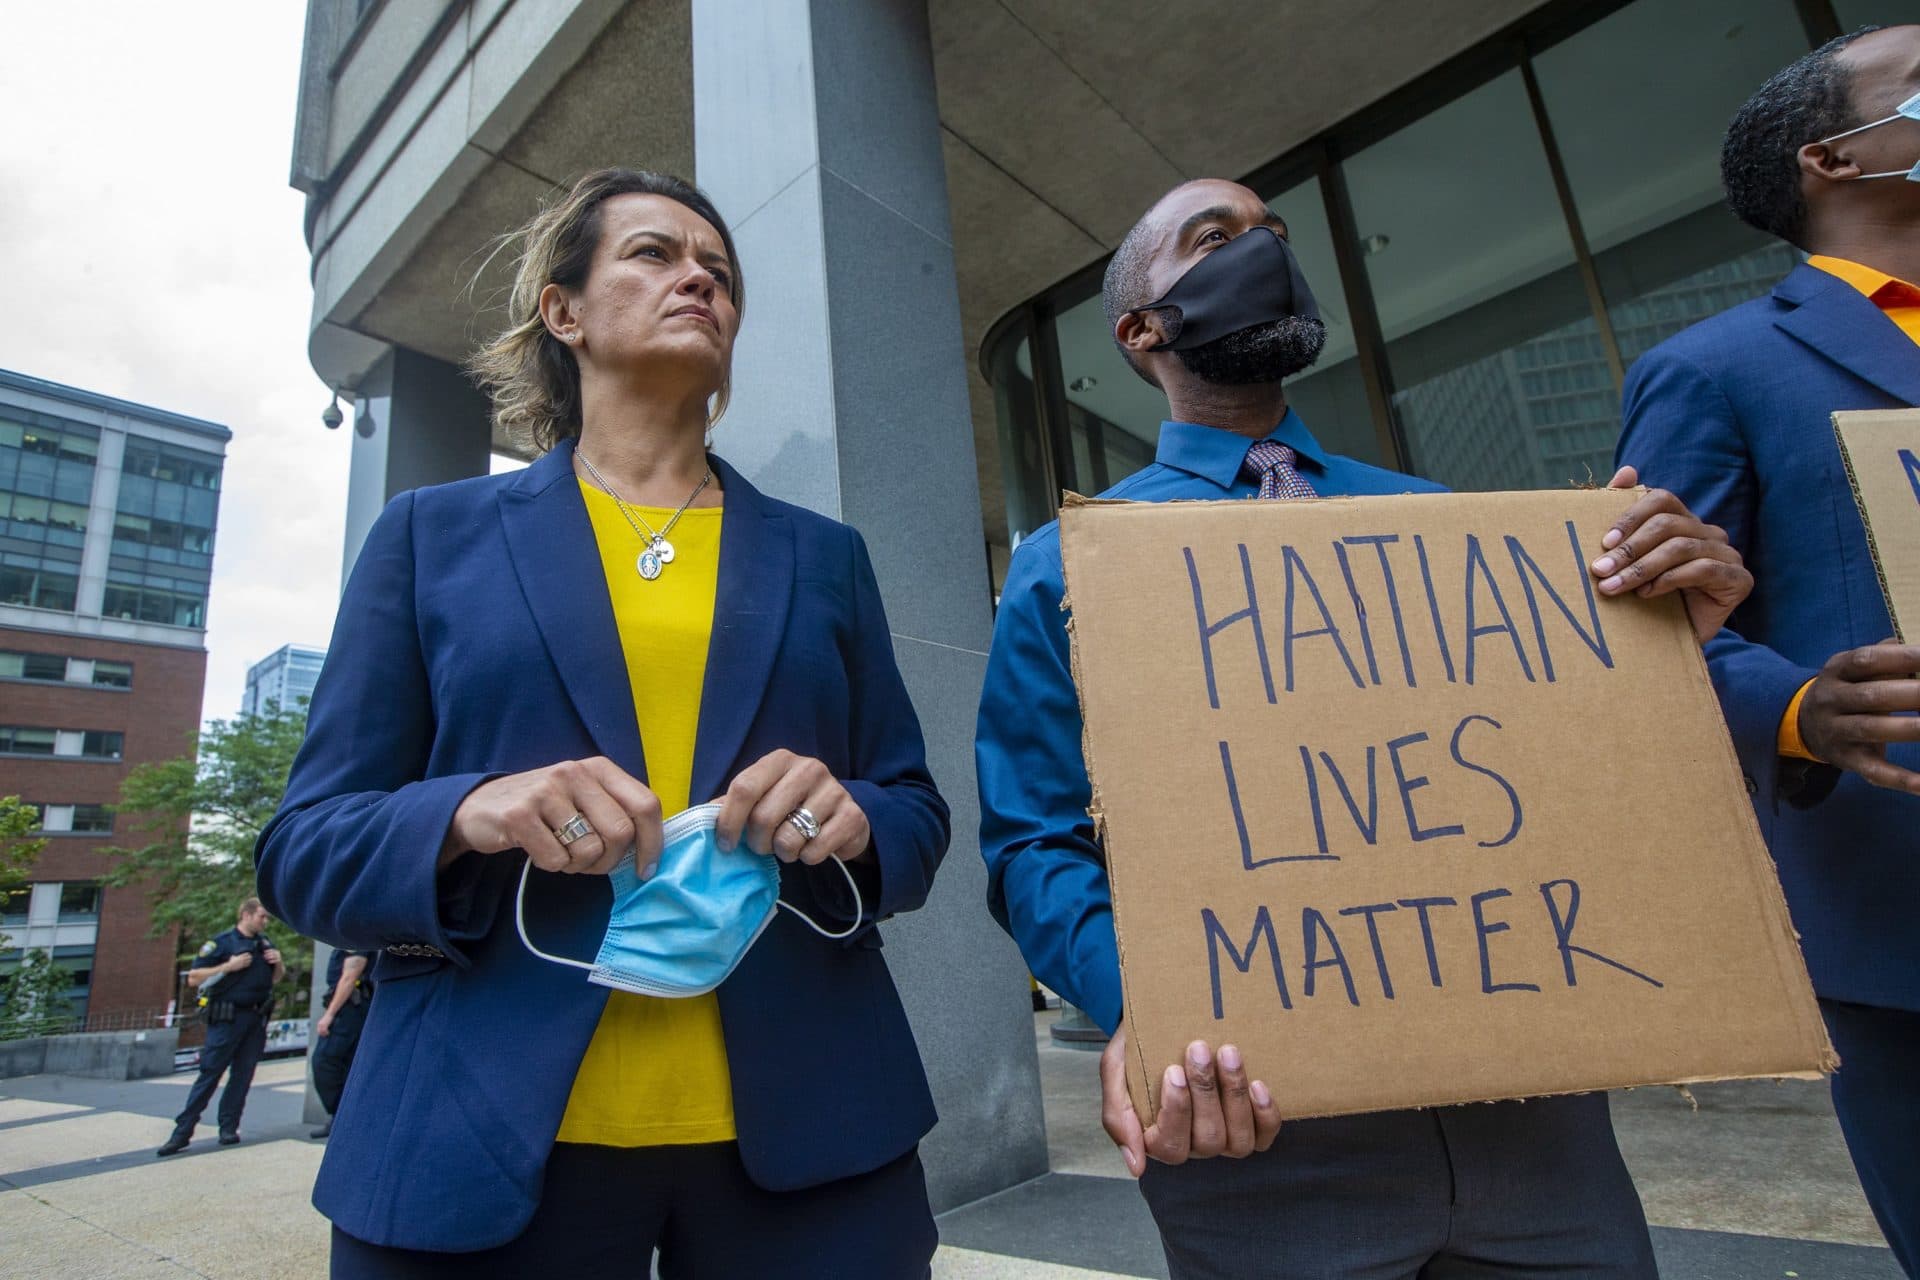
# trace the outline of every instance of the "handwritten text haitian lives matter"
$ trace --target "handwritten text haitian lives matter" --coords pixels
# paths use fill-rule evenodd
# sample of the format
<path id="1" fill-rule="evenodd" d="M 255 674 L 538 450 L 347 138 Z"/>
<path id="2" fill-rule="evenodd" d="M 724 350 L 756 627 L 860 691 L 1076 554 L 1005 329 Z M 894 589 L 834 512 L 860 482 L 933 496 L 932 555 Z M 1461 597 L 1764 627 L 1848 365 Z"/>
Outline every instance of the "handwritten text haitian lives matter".
<path id="1" fill-rule="evenodd" d="M 1232 680 L 1233 686 L 1276 706 L 1309 672 L 1357 690 L 1473 685 L 1497 662 L 1496 682 L 1511 687 L 1514 663 L 1528 688 L 1553 686 L 1570 662 L 1615 668 L 1575 525 L 1568 521 L 1565 546 L 1529 547 L 1520 537 L 1467 535 L 1450 577 L 1435 571 L 1441 549 L 1420 535 L 1374 534 L 1333 540 L 1331 563 L 1318 547 L 1308 549 L 1321 567 L 1317 577 L 1299 547 L 1237 548 L 1238 563 L 1221 572 L 1190 546 L 1183 549 L 1193 602 L 1197 655 L 1211 709 L 1222 707 L 1222 673 L 1229 663 L 1259 677 Z M 1360 847 L 1470 840 L 1482 850 L 1506 847 L 1526 826 L 1525 798 L 1496 765 L 1502 722 L 1492 714 L 1474 713 L 1442 726 L 1420 726 L 1342 759 L 1305 741 L 1297 745 L 1300 793 L 1272 788 L 1289 801 L 1303 797 L 1315 834 L 1309 849 L 1268 849 L 1252 827 L 1231 741 L 1218 741 L 1219 765 L 1245 871 L 1301 862 L 1337 862 Z M 1510 929 L 1512 911 L 1544 911 L 1558 953 L 1554 985 L 1578 986 L 1582 970 L 1595 962 L 1658 989 L 1658 978 L 1575 941 L 1582 893 L 1576 879 L 1562 876 L 1514 888 L 1496 885 L 1460 898 L 1436 893 L 1299 909 L 1298 996 L 1311 999 L 1322 991 L 1357 1007 L 1364 998 L 1397 999 L 1397 982 L 1426 980 L 1435 989 L 1539 993 L 1541 984 L 1495 973 L 1517 959 L 1500 956 L 1490 940 Z M 1281 939 L 1285 924 L 1264 904 L 1234 912 L 1201 909 L 1215 1020 L 1225 1017 L 1224 964 L 1256 980 L 1233 989 L 1292 1010 L 1296 994 Z M 1445 815 L 1447 793 L 1462 784 L 1493 788 L 1505 799 L 1500 828 L 1474 832 Z M 1469 929 L 1478 959 L 1478 974 L 1443 973 L 1435 933 Z M 1391 971 L 1382 932 L 1396 928 L 1418 937 L 1426 964 L 1411 977 Z M 1283 585 L 1280 601 L 1263 598 L 1257 582 Z M 1447 771 L 1439 783 L 1426 774 L 1436 767 Z M 1428 669 L 1419 669 L 1412 632 Z"/>

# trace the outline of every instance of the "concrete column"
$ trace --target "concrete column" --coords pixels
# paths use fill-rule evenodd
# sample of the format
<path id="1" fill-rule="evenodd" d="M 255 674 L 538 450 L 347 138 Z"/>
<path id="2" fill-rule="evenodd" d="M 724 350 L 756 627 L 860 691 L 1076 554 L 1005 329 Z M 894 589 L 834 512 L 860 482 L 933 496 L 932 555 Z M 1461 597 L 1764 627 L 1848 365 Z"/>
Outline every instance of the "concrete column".
<path id="1" fill-rule="evenodd" d="M 403 347 L 395 347 L 362 378 L 347 427 L 353 434 L 343 562 L 343 585 L 368 530 L 388 501 L 407 490 L 488 473 L 491 458 L 488 402 L 458 367 Z"/>
<path id="2" fill-rule="evenodd" d="M 896 654 L 926 733 L 931 768 L 953 811 L 954 842 L 927 908 L 886 925 L 887 956 L 908 1008 L 942 1119 L 922 1149 L 936 1211 L 980 1197 L 1046 1171 L 1047 1154 L 1026 973 L 1014 947 L 986 913 L 971 739 L 990 630 L 990 604 L 926 7 L 912 0 L 691 0 L 697 178 L 732 224 L 746 284 L 746 316 L 734 363 L 733 405 L 715 433 L 715 448 L 767 492 L 854 524 L 868 539 L 893 632 Z"/>
<path id="3" fill-rule="evenodd" d="M 353 435 L 343 554 L 342 589 L 370 528 L 388 501 L 407 490 L 488 473 L 492 453 L 488 402 L 456 366 L 405 348 L 395 347 L 377 363 L 361 383 L 346 427 Z M 325 975 L 333 948 L 315 941 L 309 1017 L 316 1021 L 324 1008 Z M 313 1088 L 309 1072 L 304 1115 L 307 1124 L 320 1124 L 327 1115 Z"/>
<path id="4" fill-rule="evenodd" d="M 100 431 L 76 601 L 76 614 L 97 618 L 102 614 L 112 541 L 116 522 L 118 493 L 123 472 L 127 432 L 123 425 L 109 425 Z"/>

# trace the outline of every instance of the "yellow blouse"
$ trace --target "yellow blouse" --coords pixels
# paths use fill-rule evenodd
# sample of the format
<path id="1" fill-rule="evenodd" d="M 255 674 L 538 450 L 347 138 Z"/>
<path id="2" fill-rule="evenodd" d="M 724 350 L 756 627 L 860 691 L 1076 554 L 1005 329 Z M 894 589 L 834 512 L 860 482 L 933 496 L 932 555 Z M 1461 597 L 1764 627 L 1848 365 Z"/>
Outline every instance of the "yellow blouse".
<path id="1" fill-rule="evenodd" d="M 644 544 L 611 497 L 582 480 L 582 490 L 601 556 L 629 676 L 650 785 L 667 816 L 689 807 L 692 763 L 716 596 L 722 507 L 686 510 L 669 536 L 677 554 L 656 580 L 642 580 L 635 567 Z M 731 1141 L 736 1136 L 728 1066 L 716 994 L 682 999 L 655 998 L 613 991 L 577 1073 L 558 1135 L 558 1141 L 628 1147 Z M 658 530 L 673 513 L 651 508 L 635 508 L 645 521 Z"/>

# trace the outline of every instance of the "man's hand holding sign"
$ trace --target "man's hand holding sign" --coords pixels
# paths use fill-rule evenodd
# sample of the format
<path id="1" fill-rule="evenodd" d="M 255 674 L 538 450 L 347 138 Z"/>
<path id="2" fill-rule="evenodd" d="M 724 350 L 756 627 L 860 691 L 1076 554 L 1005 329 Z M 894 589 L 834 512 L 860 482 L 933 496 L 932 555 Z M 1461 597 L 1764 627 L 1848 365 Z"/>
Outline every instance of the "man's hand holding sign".
<path id="1" fill-rule="evenodd" d="M 1148 1157 L 1169 1164 L 1216 1156 L 1239 1158 L 1270 1148 L 1281 1127 L 1281 1111 L 1265 1081 L 1252 1078 L 1237 1046 L 1223 1043 L 1217 1051 L 1203 1038 L 1187 1045 L 1182 1061 L 1166 1066 L 1160 1077 L 1157 1115 L 1153 1124 L 1144 1126 L 1128 1094 L 1126 1029 L 1124 1024 L 1110 1041 L 1100 1060 L 1103 1125 L 1136 1178 Z M 1611 596 L 1634 594 L 1646 599 L 1679 593 L 1698 640 L 1713 636 L 1750 592 L 1753 579 L 1723 531 L 1696 518 L 1672 493 L 1654 489 L 1642 495 L 1605 533 L 1589 569 L 1600 593 Z M 1622 467 L 1608 487 L 1629 490 L 1639 483 L 1634 467 Z"/>
<path id="2" fill-rule="evenodd" d="M 1920 796 L 1920 774 L 1887 759 L 1888 744 L 1920 741 L 1920 634 L 1920 534 L 1920 410 L 1840 412 L 1833 415 L 1836 433 L 1896 636 L 1883 643 L 1861 646 L 1832 655 L 1800 700 L 1796 723 L 1807 752 L 1818 760 L 1857 773 L 1877 786 Z"/>

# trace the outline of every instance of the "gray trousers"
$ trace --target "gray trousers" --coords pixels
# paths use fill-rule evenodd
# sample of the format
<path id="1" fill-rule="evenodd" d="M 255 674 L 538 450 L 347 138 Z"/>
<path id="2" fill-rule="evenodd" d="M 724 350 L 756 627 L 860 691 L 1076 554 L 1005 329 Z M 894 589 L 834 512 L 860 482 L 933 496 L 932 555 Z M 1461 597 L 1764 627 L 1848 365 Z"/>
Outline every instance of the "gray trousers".
<path id="1" fill-rule="evenodd" d="M 1605 1094 L 1288 1122 L 1269 1151 L 1243 1160 L 1209 1159 L 1172 1167 L 1151 1162 L 1140 1185 L 1160 1231 L 1173 1280 L 1471 1280 L 1550 1276 L 1557 1280 L 1653 1280 L 1657 1275 L 1644 1214 L 1613 1137 Z"/>

